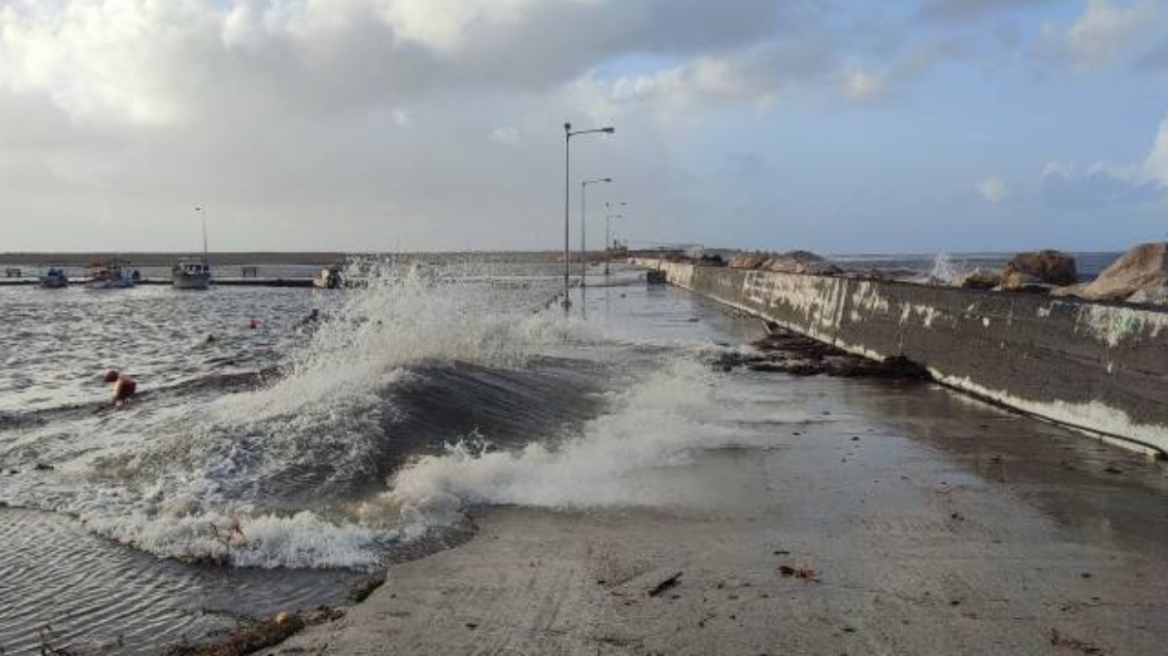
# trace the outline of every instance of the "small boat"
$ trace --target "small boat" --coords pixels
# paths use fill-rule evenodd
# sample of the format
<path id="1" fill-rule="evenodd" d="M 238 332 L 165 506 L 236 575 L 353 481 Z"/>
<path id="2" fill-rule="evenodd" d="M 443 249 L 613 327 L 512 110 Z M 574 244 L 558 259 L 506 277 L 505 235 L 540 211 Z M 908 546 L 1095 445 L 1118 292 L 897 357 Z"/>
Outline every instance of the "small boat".
<path id="1" fill-rule="evenodd" d="M 344 282 L 340 266 L 332 265 L 333 266 L 324 267 L 317 276 L 313 278 L 312 283 L 315 288 L 322 289 L 336 289 L 344 286 Z"/>
<path id="2" fill-rule="evenodd" d="M 68 286 L 69 280 L 63 267 L 52 266 L 43 274 L 40 280 L 41 286 L 48 288 L 63 288 Z"/>
<path id="3" fill-rule="evenodd" d="M 175 289 L 192 290 L 204 290 L 209 289 L 212 276 L 208 257 L 206 208 L 200 205 L 195 207 L 195 212 L 200 215 L 202 228 L 203 254 L 202 258 L 184 258 L 172 267 L 172 284 Z"/>
<path id="4" fill-rule="evenodd" d="M 90 264 L 87 268 L 87 277 L 86 287 L 94 289 L 121 289 L 134 287 L 139 277 L 139 273 L 135 270 L 130 269 L 127 261 L 111 260 L 106 262 Z"/>
<path id="5" fill-rule="evenodd" d="M 209 288 L 212 276 L 210 267 L 206 259 L 187 259 L 179 262 L 172 267 L 172 282 L 175 289 L 205 290 Z"/>

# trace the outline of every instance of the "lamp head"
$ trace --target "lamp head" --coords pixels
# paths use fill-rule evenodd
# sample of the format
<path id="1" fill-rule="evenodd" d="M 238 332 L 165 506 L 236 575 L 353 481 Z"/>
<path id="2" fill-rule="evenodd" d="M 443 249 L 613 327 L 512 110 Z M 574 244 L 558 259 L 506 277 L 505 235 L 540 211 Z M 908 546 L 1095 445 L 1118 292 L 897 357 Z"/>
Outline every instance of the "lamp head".
<path id="1" fill-rule="evenodd" d="M 615 128 L 610 126 L 611 127 L 606 127 L 601 130 L 603 132 L 611 135 L 615 133 Z"/>
<path id="2" fill-rule="evenodd" d="M 601 181 L 606 183 L 610 183 L 613 181 L 611 177 L 605 177 L 607 178 L 602 178 Z"/>

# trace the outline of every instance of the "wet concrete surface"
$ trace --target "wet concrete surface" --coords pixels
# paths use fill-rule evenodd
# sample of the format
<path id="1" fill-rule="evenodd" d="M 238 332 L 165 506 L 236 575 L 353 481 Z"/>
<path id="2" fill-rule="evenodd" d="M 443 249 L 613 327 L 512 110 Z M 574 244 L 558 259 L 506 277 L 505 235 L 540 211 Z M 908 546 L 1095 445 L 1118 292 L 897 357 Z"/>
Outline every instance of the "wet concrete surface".
<path id="1" fill-rule="evenodd" d="M 520 507 L 479 508 L 472 514 L 480 532 L 465 545 L 391 569 L 388 583 L 340 621 L 305 632 L 270 653 L 413 654 L 1164 654 L 1168 647 L 1168 479 L 1163 465 L 1060 427 L 1015 415 L 928 383 L 805 377 L 737 370 L 724 375 L 724 420 L 768 439 L 698 452 L 688 464 L 647 473 L 644 484 L 678 490 L 677 503 L 667 507 L 558 512 Z M 653 596 L 650 592 L 679 573 L 672 586 Z"/>

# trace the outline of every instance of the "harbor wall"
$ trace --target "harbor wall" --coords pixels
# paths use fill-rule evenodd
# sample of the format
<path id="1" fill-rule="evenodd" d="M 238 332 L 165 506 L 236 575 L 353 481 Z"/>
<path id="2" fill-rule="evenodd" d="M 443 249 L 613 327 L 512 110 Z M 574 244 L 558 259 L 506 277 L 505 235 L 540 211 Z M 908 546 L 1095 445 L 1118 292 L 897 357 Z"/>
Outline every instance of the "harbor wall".
<path id="1" fill-rule="evenodd" d="M 637 264 L 664 271 L 669 282 L 853 353 L 877 359 L 900 355 L 927 367 L 937 381 L 1008 407 L 1124 442 L 1127 446 L 1163 457 L 1168 451 L 1168 312 L 1153 308 L 1089 302 L 1032 294 L 999 292 L 847 278 L 742 270 L 649 260 L 633 260 Z"/>

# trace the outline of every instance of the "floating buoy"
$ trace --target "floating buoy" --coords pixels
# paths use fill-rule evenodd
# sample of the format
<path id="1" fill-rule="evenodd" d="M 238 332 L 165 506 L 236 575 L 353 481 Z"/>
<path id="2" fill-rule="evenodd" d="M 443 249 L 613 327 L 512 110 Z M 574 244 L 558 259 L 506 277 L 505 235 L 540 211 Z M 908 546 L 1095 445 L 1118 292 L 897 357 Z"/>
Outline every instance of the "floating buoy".
<path id="1" fill-rule="evenodd" d="M 254 318 L 252 318 L 249 325 L 250 329 L 254 330 L 259 328 L 260 324 L 258 320 Z"/>

